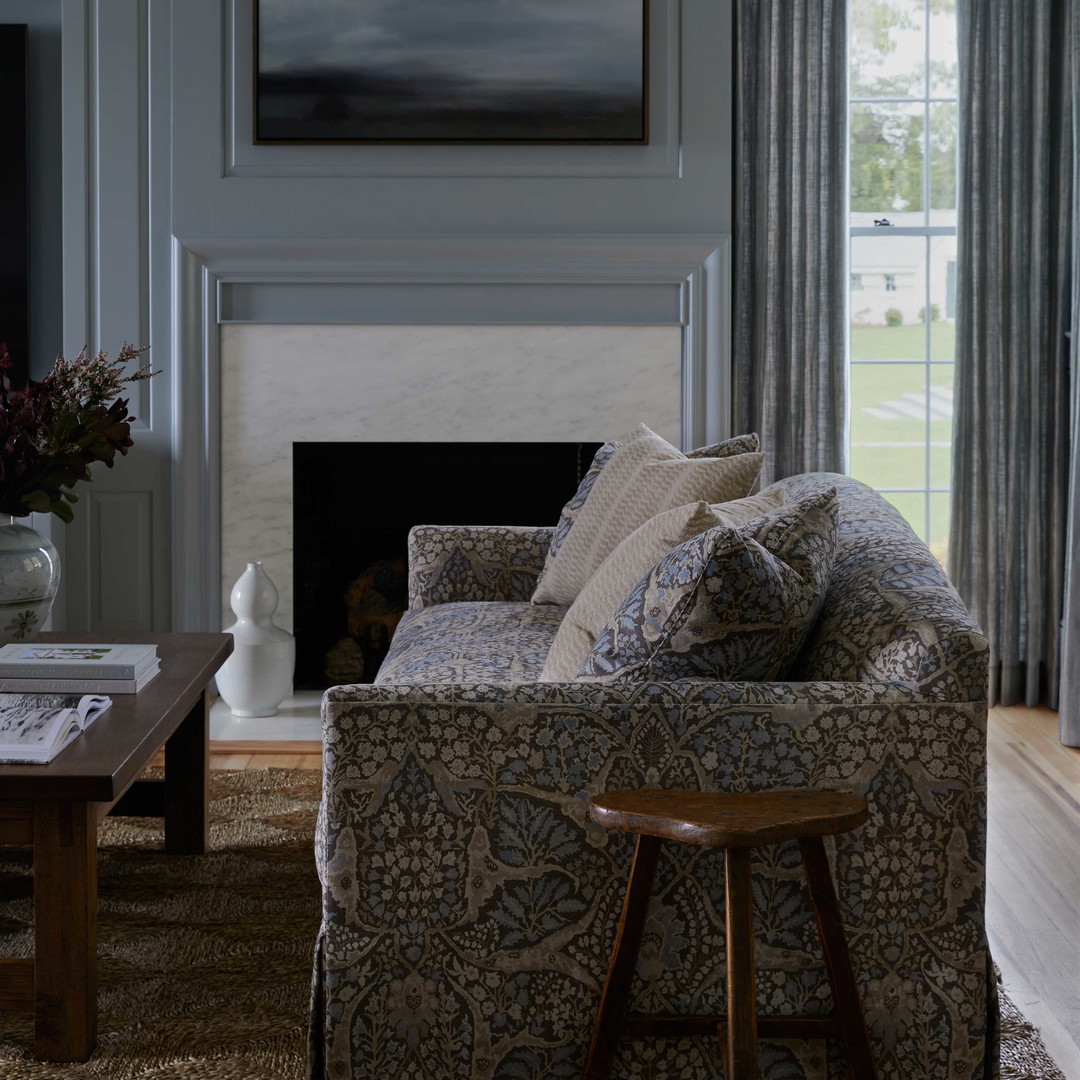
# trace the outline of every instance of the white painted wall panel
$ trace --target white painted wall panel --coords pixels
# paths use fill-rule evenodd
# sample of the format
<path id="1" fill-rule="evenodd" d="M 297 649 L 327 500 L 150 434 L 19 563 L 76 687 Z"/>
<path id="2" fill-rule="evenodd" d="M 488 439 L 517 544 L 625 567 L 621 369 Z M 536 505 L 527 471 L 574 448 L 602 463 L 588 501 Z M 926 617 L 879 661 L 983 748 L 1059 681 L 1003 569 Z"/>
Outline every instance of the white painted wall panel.
<path id="1" fill-rule="evenodd" d="M 115 632 L 137 632 L 151 627 L 153 618 L 153 580 L 154 558 L 152 525 L 154 496 L 151 491 L 114 492 L 85 490 L 77 505 L 78 511 L 89 519 L 90 587 L 90 615 L 92 628 Z"/>

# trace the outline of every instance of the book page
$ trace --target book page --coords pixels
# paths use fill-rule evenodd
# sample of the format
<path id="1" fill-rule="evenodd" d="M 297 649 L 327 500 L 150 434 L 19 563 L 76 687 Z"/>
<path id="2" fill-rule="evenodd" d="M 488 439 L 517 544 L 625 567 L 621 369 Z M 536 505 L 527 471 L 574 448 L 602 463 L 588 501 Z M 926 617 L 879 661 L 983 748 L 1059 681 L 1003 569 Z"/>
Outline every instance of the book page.
<path id="1" fill-rule="evenodd" d="M 112 700 L 108 696 L 97 694 L 86 694 L 75 699 L 74 707 L 84 728 L 112 705 Z"/>
<path id="2" fill-rule="evenodd" d="M 10 709 L 26 709 L 35 710 L 66 709 L 79 710 L 83 696 L 78 694 L 47 693 L 27 692 L 25 693 L 0 693 L 0 713 Z"/>
<path id="3" fill-rule="evenodd" d="M 34 699 L 38 695 L 0 695 L 0 699 L 15 698 L 30 699 L 30 704 L 0 702 L 0 753 L 7 747 L 29 748 L 42 747 L 51 747 L 70 730 L 71 722 L 80 727 L 80 718 L 68 707 L 51 707 Z"/>

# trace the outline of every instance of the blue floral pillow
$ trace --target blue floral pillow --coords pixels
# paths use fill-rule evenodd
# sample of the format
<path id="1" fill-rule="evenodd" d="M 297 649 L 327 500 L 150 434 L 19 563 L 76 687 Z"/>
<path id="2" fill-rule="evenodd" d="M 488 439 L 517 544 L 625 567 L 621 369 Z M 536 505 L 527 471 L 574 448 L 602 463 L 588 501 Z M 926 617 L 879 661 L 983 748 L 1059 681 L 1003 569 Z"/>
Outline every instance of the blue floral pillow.
<path id="1" fill-rule="evenodd" d="M 612 441 L 604 443 L 594 456 L 591 466 L 582 479 L 575 494 L 563 509 L 550 546 L 547 558 L 552 559 L 558 554 L 579 511 L 588 497 L 601 471 L 619 447 L 620 443 Z"/>
<path id="2" fill-rule="evenodd" d="M 764 681 L 780 677 L 794 661 L 819 612 L 829 583 L 836 541 L 837 500 L 834 489 L 788 504 L 740 527 L 714 527 L 675 547 L 632 589 L 597 640 L 578 678 L 587 681 L 665 681 L 689 677 L 725 681 Z"/>
<path id="3" fill-rule="evenodd" d="M 733 437 L 722 442 L 691 450 L 686 452 L 686 456 L 693 459 L 706 458 L 723 458 L 745 453 L 756 453 L 760 450 L 759 438 L 756 432 Z"/>

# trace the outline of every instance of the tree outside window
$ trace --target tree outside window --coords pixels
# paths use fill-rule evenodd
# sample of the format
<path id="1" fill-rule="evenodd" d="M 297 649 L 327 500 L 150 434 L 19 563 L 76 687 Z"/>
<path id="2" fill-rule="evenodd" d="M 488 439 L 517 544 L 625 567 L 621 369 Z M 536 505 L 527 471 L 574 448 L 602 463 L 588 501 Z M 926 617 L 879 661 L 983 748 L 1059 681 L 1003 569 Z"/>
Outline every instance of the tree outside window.
<path id="1" fill-rule="evenodd" d="M 958 93 L 955 0 L 849 0 L 850 340 L 850 473 L 880 491 L 899 509 L 940 559 L 945 557 L 948 538 L 954 351 Z"/>

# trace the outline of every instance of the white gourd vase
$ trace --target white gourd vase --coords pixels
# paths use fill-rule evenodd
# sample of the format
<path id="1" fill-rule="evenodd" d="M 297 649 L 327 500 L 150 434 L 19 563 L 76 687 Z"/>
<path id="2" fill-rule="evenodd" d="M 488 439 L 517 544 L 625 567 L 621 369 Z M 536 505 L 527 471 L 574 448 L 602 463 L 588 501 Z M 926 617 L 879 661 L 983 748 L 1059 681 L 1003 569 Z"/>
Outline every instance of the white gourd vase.
<path id="1" fill-rule="evenodd" d="M 234 586 L 229 600 L 237 621 L 223 631 L 234 636 L 234 651 L 216 674 L 218 691 L 234 715 L 241 717 L 262 717 L 275 715 L 281 702 L 291 691 L 295 662 L 295 641 L 292 635 L 271 622 L 278 605 L 278 592 L 272 581 L 262 568 L 261 562 L 250 562 Z"/>

